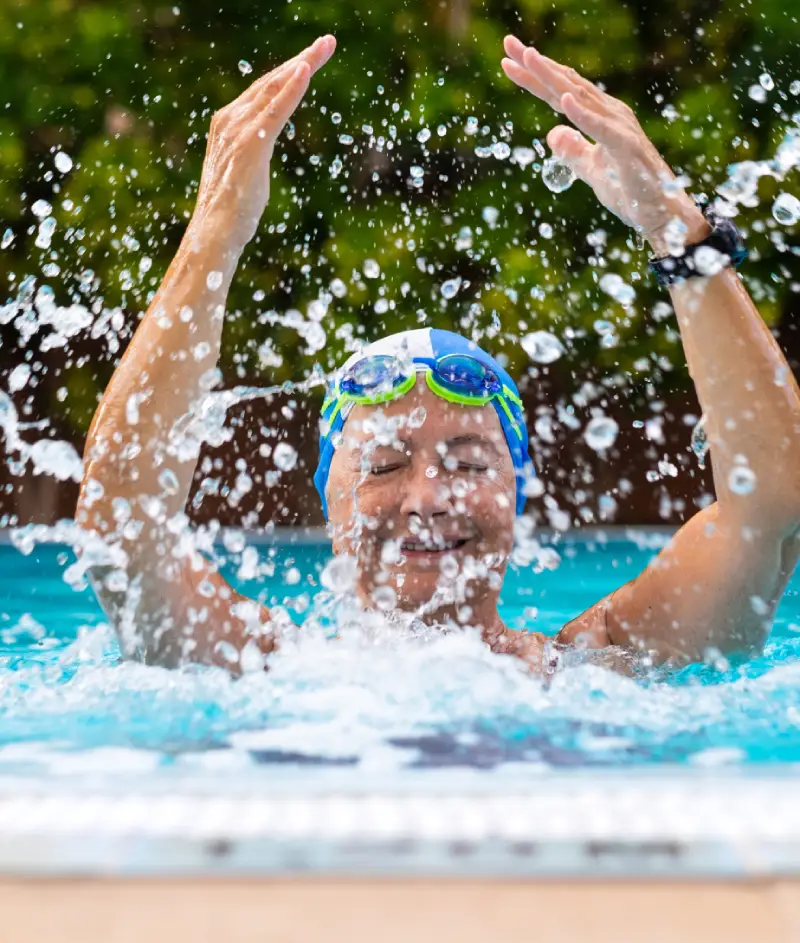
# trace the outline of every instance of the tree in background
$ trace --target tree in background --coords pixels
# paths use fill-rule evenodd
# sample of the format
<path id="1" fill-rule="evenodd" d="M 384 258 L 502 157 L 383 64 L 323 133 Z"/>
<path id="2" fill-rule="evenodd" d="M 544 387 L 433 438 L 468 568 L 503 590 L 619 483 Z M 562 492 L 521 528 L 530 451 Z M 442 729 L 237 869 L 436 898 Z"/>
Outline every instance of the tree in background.
<path id="1" fill-rule="evenodd" d="M 0 213 L 3 229 L 0 280 L 9 303 L 0 311 L 3 370 L 0 386 L 11 393 L 22 420 L 49 419 L 53 434 L 80 443 L 101 392 L 174 253 L 193 207 L 211 114 L 261 73 L 325 31 L 337 34 L 336 58 L 318 78 L 285 138 L 266 218 L 243 263 L 229 299 L 223 370 L 226 383 L 278 384 L 332 368 L 352 341 L 423 324 L 467 332 L 504 357 L 526 392 L 536 460 L 554 470 L 548 488 L 592 520 L 611 489 L 619 492 L 619 464 L 626 450 L 645 452 L 657 478 L 694 465 L 686 445 L 693 420 L 680 344 L 668 305 L 644 272 L 646 256 L 629 231 L 602 209 L 580 183 L 555 193 L 542 180 L 546 132 L 557 120 L 547 107 L 516 89 L 499 71 L 503 35 L 513 31 L 628 101 L 670 164 L 690 179 L 689 192 L 712 196 L 734 162 L 771 158 L 800 108 L 800 25 L 781 0 L 733 6 L 698 0 L 661 3 L 608 0 L 407 0 L 398 4 L 358 0 L 236 0 L 235 4 L 42 0 L 6 0 L 0 12 Z M 788 327 L 800 280 L 792 214 L 776 220 L 769 210 L 779 190 L 797 188 L 767 176 L 739 217 L 752 250 L 744 278 L 769 324 Z M 626 416 L 630 433 L 598 460 L 579 435 L 593 408 Z M 273 445 L 303 406 L 282 400 L 262 419 L 259 435 Z M 536 348 L 540 330 L 558 338 L 560 358 Z M 680 516 L 681 506 L 662 503 L 661 517 Z M 313 442 L 296 468 L 307 478 Z"/>

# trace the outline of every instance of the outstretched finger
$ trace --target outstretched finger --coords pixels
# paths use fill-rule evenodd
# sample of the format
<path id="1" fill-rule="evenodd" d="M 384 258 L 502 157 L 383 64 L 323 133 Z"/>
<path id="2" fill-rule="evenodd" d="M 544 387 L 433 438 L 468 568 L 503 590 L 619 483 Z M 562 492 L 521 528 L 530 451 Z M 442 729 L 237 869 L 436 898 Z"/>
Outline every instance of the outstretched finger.
<path id="1" fill-rule="evenodd" d="M 539 82 L 546 86 L 559 101 L 564 94 L 570 93 L 585 107 L 604 114 L 607 110 L 602 92 L 590 82 L 581 76 L 573 69 L 564 66 L 544 56 L 532 47 L 526 47 L 523 56 L 523 64 Z"/>
<path id="2" fill-rule="evenodd" d="M 273 97 L 265 103 L 262 123 L 269 136 L 274 140 L 288 121 L 302 99 L 308 87 L 312 73 L 308 62 L 300 62 L 288 77 L 282 89 Z"/>
<path id="3" fill-rule="evenodd" d="M 590 183 L 591 171 L 594 161 L 594 155 L 597 145 L 593 145 L 578 131 L 565 125 L 558 125 L 547 133 L 546 141 L 554 156 L 572 169 L 577 177 L 585 182 Z"/>
<path id="4" fill-rule="evenodd" d="M 594 140 L 614 150 L 619 151 L 629 148 L 631 144 L 631 129 L 617 116 L 600 114 L 578 102 L 573 93 L 567 93 L 562 96 L 560 109 L 578 129 Z"/>
<path id="5" fill-rule="evenodd" d="M 524 67 L 516 61 L 506 57 L 501 62 L 501 66 L 506 74 L 514 83 L 538 97 L 557 111 L 561 111 L 559 95 L 555 94 Z"/>
<path id="6" fill-rule="evenodd" d="M 319 38 L 304 50 L 258 79 L 237 99 L 237 106 L 249 106 L 258 98 L 267 86 L 279 87 L 302 61 L 307 63 L 310 68 L 312 75 L 322 67 L 330 58 L 336 47 L 336 40 L 331 34 Z"/>
<path id="7" fill-rule="evenodd" d="M 507 35 L 504 39 L 504 49 L 507 56 L 519 64 L 524 65 L 523 59 L 526 46 L 516 37 L 512 35 Z"/>

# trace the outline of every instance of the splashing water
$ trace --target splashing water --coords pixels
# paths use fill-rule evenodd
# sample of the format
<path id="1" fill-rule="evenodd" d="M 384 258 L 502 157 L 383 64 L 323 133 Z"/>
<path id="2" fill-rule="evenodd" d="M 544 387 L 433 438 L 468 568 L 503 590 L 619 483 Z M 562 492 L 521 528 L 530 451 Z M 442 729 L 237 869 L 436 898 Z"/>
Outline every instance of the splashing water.
<path id="1" fill-rule="evenodd" d="M 542 179 L 548 189 L 555 193 L 559 193 L 568 189 L 574 182 L 576 178 L 575 174 L 572 168 L 562 161 L 552 157 L 545 159 L 541 173 Z"/>
<path id="2" fill-rule="evenodd" d="M 442 634 L 407 617 L 395 622 L 378 613 L 356 613 L 346 599 L 354 576 L 352 558 L 340 557 L 328 565 L 323 547 L 283 546 L 270 558 L 274 576 L 264 576 L 259 562 L 251 570 L 270 606 L 274 595 L 292 605 L 280 575 L 291 565 L 322 586 L 301 630 L 284 623 L 282 644 L 266 675 L 257 669 L 235 682 L 218 668 L 168 672 L 118 660 L 118 646 L 89 596 L 78 595 L 58 578 L 63 542 L 84 541 L 84 556 L 103 549 L 67 522 L 57 528 L 25 529 L 14 538 L 27 557 L 0 546 L 0 584 L 10 616 L 0 655 L 5 670 L 0 674 L 0 769 L 10 772 L 24 762 L 28 773 L 64 778 L 93 768 L 124 782 L 131 776 L 179 775 L 188 770 L 201 781 L 224 769 L 231 778 L 266 765 L 305 778 L 309 763 L 316 783 L 327 769 L 352 769 L 352 786 L 379 772 L 395 777 L 405 769 L 419 777 L 449 768 L 453 776 L 477 768 L 500 781 L 521 764 L 530 771 L 558 767 L 635 766 L 662 762 L 732 764 L 797 761 L 800 755 L 797 653 L 800 609 L 791 593 L 765 656 L 737 669 L 710 652 L 709 664 L 639 682 L 578 658 L 564 663 L 548 685 L 527 673 L 520 661 L 497 657 L 470 631 Z M 541 572 L 533 583 L 527 571 L 508 575 L 504 613 L 512 624 L 519 618 L 549 631 L 640 569 L 666 538 L 631 530 L 630 541 L 594 545 L 568 542 L 562 568 Z M 232 568 L 255 548 L 228 540 L 234 550 L 214 550 Z M 120 749 L 119 762 L 109 766 L 103 750 Z M 300 583 L 293 598 L 298 603 L 311 582 Z M 38 603 L 23 593 L 36 580 Z M 253 584 L 239 584 L 241 590 L 255 596 Z M 36 546 L 42 540 L 56 542 L 54 547 Z"/>
<path id="3" fill-rule="evenodd" d="M 617 422 L 610 417 L 598 416 L 590 420 L 584 432 L 584 438 L 588 445 L 595 451 L 603 451 L 611 447 L 615 441 L 619 430 Z"/>
<path id="4" fill-rule="evenodd" d="M 704 417 L 701 417 L 692 429 L 691 438 L 691 448 L 698 460 L 698 466 L 701 470 L 705 468 L 705 460 L 710 447 L 706 431 Z"/>
<path id="5" fill-rule="evenodd" d="M 790 226 L 796 224 L 800 218 L 800 200 L 792 194 L 782 192 L 774 201 L 772 209 L 772 214 L 775 219 L 783 225 Z"/>
<path id="6" fill-rule="evenodd" d="M 531 359 L 538 363 L 547 364 L 555 362 L 565 353 L 564 346 L 556 336 L 546 331 L 537 331 L 526 335 L 520 341 L 521 346 Z"/>

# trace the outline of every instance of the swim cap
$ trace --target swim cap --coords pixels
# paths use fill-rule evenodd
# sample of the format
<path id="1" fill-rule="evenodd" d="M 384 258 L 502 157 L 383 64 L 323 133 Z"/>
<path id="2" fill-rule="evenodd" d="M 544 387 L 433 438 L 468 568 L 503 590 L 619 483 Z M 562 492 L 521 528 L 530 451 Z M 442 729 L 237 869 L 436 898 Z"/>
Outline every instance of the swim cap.
<path id="1" fill-rule="evenodd" d="M 424 328 L 394 334 L 367 345 L 348 359 L 336 373 L 331 383 L 330 392 L 334 393 L 337 380 L 353 365 L 366 357 L 379 355 L 395 356 L 428 366 L 428 361 L 453 354 L 468 355 L 491 369 L 503 385 L 519 398 L 516 385 L 504 368 L 490 355 L 466 337 L 446 330 Z M 516 514 L 522 514 L 526 501 L 525 482 L 535 474 L 528 453 L 528 436 L 523 409 L 509 397 L 505 397 L 505 403 L 513 417 L 513 423 L 497 397 L 491 400 L 499 419 L 514 465 L 516 477 Z M 327 501 L 325 492 L 337 440 L 349 413 L 349 409 L 336 410 L 332 400 L 327 400 L 331 405 L 327 406 L 321 420 L 320 451 L 318 467 L 314 476 L 314 483 L 320 496 L 324 517 L 328 519 Z"/>

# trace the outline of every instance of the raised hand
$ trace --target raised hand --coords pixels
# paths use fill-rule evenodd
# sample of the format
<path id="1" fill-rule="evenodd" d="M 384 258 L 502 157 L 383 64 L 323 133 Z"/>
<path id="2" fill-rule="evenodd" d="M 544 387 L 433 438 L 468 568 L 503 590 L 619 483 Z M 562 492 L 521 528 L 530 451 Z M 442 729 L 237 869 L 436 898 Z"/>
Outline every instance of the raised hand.
<path id="1" fill-rule="evenodd" d="M 576 175 L 591 187 L 602 204 L 626 223 L 648 238 L 658 252 L 663 249 L 662 239 L 665 226 L 676 216 L 685 223 L 687 240 L 702 236 L 706 227 L 705 220 L 691 199 L 677 182 L 675 176 L 644 132 L 630 107 L 601 90 L 574 70 L 544 56 L 532 47 L 527 47 L 513 36 L 507 36 L 504 43 L 506 55 L 501 64 L 507 76 L 515 83 L 549 104 L 555 111 L 565 115 L 575 126 L 558 125 L 548 132 L 547 142 L 554 155 L 572 168 Z"/>
<path id="2" fill-rule="evenodd" d="M 253 237 L 269 197 L 269 166 L 277 137 L 302 99 L 312 75 L 328 61 L 336 46 L 335 37 L 328 35 L 320 38 L 296 56 L 255 81 L 235 100 L 213 115 L 195 212 L 195 221 L 201 220 L 211 212 L 222 214 L 222 228 L 229 237 L 242 246 Z"/>

